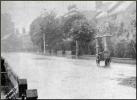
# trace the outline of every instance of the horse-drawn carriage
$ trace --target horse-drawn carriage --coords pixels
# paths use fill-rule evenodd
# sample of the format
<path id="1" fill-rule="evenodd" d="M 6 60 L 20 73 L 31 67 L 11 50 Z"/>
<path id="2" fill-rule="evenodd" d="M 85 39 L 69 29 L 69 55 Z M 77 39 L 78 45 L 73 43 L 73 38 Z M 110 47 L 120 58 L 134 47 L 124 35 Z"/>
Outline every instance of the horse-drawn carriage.
<path id="1" fill-rule="evenodd" d="M 111 57 L 110 46 L 111 41 L 110 40 L 111 35 L 107 32 L 103 37 L 98 35 L 97 33 L 96 40 L 96 62 L 99 67 L 100 65 L 100 61 L 105 61 L 105 66 L 109 66 L 111 61 Z M 101 48 L 103 47 L 102 45 L 102 41 L 103 39 L 104 47 L 104 49 L 103 52 Z"/>
<path id="2" fill-rule="evenodd" d="M 101 52 L 100 51 L 97 55 L 96 53 L 96 62 L 99 67 L 100 65 L 100 61 L 105 61 L 105 66 L 109 66 L 111 61 L 110 52 L 108 50 L 107 52 L 105 51 Z"/>

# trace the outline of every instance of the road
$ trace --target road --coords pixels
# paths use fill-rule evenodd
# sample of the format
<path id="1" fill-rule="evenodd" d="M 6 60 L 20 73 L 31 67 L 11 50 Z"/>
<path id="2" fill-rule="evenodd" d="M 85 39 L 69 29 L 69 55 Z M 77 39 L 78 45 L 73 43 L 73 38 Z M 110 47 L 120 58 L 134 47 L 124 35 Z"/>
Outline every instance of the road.
<path id="1" fill-rule="evenodd" d="M 113 63 L 108 67 L 98 67 L 96 64 L 95 60 L 73 59 L 65 57 L 47 56 L 40 55 L 31 53 L 1 53 L 2 56 L 6 59 L 13 70 L 20 78 L 27 78 L 28 85 L 28 89 L 37 89 L 38 91 L 38 98 L 41 99 L 135 99 L 136 97 L 136 88 L 118 84 L 120 83 L 119 78 L 124 78 L 133 76 L 136 77 L 136 65 L 132 65 L 124 64 Z M 103 61 L 101 64 L 103 65 Z"/>

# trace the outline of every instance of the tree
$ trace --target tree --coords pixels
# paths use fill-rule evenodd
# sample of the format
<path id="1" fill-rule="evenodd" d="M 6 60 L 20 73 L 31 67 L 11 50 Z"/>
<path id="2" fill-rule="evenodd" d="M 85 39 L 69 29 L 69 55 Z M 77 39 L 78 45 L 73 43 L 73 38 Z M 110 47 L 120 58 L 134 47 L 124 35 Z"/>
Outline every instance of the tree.
<path id="1" fill-rule="evenodd" d="M 32 21 L 32 22 L 30 26 L 30 32 L 29 33 L 31 37 L 31 39 L 34 45 L 38 46 L 39 47 L 39 51 L 43 50 L 42 49 L 43 39 L 43 37 L 41 33 L 41 29 L 40 24 L 43 20 L 41 16 L 38 17 Z"/>
<path id="2" fill-rule="evenodd" d="M 67 10 L 68 8 L 68 11 L 71 11 L 73 9 L 77 9 L 77 7 L 74 3 L 73 5 L 68 6 Z"/>
<path id="3" fill-rule="evenodd" d="M 84 15 L 79 11 L 78 10 L 76 6 L 77 5 L 72 5 L 68 6 L 68 12 L 65 14 L 64 15 L 62 19 L 63 20 L 62 23 L 63 27 L 62 25 L 63 32 L 65 37 L 68 38 L 69 37 L 69 33 L 68 33 L 70 30 L 72 26 L 72 23 L 77 19 L 84 19 Z"/>
<path id="4" fill-rule="evenodd" d="M 3 40 L 2 41 L 2 45 L 1 43 L 2 47 L 1 45 L 3 51 L 15 51 L 20 49 L 21 48 L 20 45 L 21 47 L 21 42 L 19 38 L 14 34 L 14 24 L 11 19 L 11 16 L 7 13 L 3 14 L 1 14 L 1 38 L 5 37 L 4 36 L 8 37 L 6 38 Z M 17 30 L 16 31 L 17 33 Z"/>
<path id="5" fill-rule="evenodd" d="M 56 42 L 64 41 L 63 40 L 62 30 L 61 27 L 62 29 L 61 25 L 62 25 L 60 21 L 60 18 L 56 18 L 56 13 L 52 12 L 54 11 L 48 12 L 46 11 L 48 10 L 44 10 L 44 13 L 42 14 L 31 23 L 30 28 L 30 33 L 29 33 L 31 36 L 31 38 L 33 42 L 36 45 L 40 45 L 38 46 L 42 49 L 40 50 L 43 50 L 44 46 L 46 46 L 47 45 L 49 49 L 50 52 L 52 48 L 55 47 Z M 45 45 L 44 44 L 43 39 L 44 41 L 44 35 L 45 37 Z"/>
<path id="6" fill-rule="evenodd" d="M 92 26 L 91 26 L 89 22 L 88 24 L 88 21 L 84 19 L 80 19 L 78 20 L 79 19 L 75 20 L 72 24 L 72 27 L 69 33 L 72 37 L 73 36 L 74 41 L 77 41 L 78 42 L 78 46 L 79 48 L 78 52 L 79 56 L 81 54 L 83 54 L 83 46 L 86 47 L 88 47 L 88 44 L 90 42 L 94 35 L 94 32 Z M 86 45 L 87 43 L 87 46 L 84 45 Z"/>
<path id="7" fill-rule="evenodd" d="M 59 31 L 58 33 L 59 29 L 59 22 L 57 18 L 56 19 L 56 15 L 53 11 L 49 12 L 47 12 L 46 9 L 43 15 L 43 19 L 42 23 L 40 23 L 41 34 L 45 35 L 46 44 L 49 46 L 49 51 L 51 51 L 51 46 L 52 48 L 55 44 L 54 45 L 55 41 L 57 41 L 57 37 L 59 36 Z"/>
<path id="8" fill-rule="evenodd" d="M 72 37 L 71 36 L 69 33 L 72 27 L 72 24 L 75 20 L 80 19 L 84 19 L 84 15 L 79 11 L 78 10 L 76 5 L 74 4 L 69 6 L 68 7 L 68 12 L 62 16 L 62 28 L 61 26 L 63 36 L 65 37 L 63 37 L 65 40 Z M 73 49 L 72 52 L 74 51 Z"/>
<path id="9" fill-rule="evenodd" d="M 126 23 L 125 27 L 124 27 L 128 34 L 127 35 L 128 40 L 131 42 L 132 46 L 134 49 L 135 55 L 136 53 L 136 8 L 132 10 L 134 11 L 131 12 L 131 16 L 132 16 L 128 23 Z"/>
<path id="10" fill-rule="evenodd" d="M 5 35 L 9 34 L 14 33 L 14 24 L 11 19 L 11 16 L 7 13 L 3 14 L 1 14 L 1 37 L 2 39 Z"/>

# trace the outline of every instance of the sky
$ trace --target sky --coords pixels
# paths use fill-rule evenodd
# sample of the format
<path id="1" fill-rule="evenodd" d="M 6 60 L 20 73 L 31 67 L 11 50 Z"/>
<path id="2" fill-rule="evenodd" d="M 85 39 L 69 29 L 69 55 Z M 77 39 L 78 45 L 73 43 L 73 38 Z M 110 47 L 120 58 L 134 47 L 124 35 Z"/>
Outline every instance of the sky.
<path id="1" fill-rule="evenodd" d="M 95 1 L 1 1 L 1 13 L 9 13 L 11 16 L 13 23 L 14 21 L 15 27 L 16 28 L 18 28 L 20 32 L 21 33 L 22 33 L 22 29 L 23 27 L 27 30 L 25 31 L 29 31 L 29 27 L 32 21 L 36 18 L 41 14 L 42 14 L 43 10 L 46 9 L 47 9 L 47 11 L 53 10 L 54 8 L 54 10 L 58 16 L 65 14 L 67 12 L 67 8 L 69 5 L 76 4 L 78 9 L 81 10 L 91 10 L 95 9 Z"/>

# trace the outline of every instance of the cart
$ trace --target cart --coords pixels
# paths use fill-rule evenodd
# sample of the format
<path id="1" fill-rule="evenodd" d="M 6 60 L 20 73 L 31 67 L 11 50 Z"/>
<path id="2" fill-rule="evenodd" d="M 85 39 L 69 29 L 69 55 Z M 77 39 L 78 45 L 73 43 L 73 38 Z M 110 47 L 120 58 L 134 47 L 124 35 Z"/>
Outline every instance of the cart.
<path id="1" fill-rule="evenodd" d="M 110 52 L 108 51 L 104 51 L 102 52 L 98 52 L 100 53 L 96 54 L 96 63 L 99 67 L 100 65 L 100 61 L 105 61 L 105 66 L 109 66 L 111 61 Z"/>

